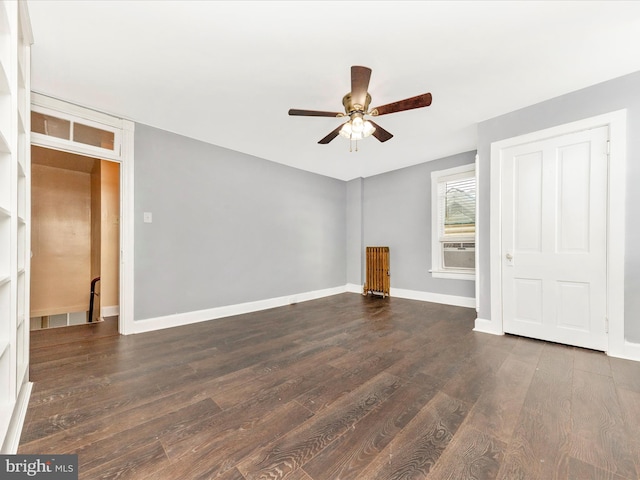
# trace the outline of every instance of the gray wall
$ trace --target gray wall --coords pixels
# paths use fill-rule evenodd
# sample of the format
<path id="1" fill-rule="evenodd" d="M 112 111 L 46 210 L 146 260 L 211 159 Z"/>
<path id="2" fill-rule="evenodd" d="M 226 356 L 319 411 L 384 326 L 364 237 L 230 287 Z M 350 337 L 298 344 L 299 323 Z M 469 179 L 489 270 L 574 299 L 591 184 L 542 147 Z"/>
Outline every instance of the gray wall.
<path id="1" fill-rule="evenodd" d="M 364 179 L 363 198 L 363 248 L 367 246 L 390 246 L 391 287 L 403 289 L 473 298 L 475 294 L 474 281 L 433 278 L 429 271 L 431 266 L 431 172 L 467 164 L 474 163 L 476 151 L 472 151 L 393 171 Z"/>
<path id="2" fill-rule="evenodd" d="M 346 182 L 305 172 L 136 123 L 135 156 L 135 320 L 265 299 L 346 285 L 346 241 Z M 143 212 L 153 212 L 153 223 L 143 223 Z"/>
<path id="3" fill-rule="evenodd" d="M 347 283 L 358 285 L 363 285 L 364 281 L 363 276 L 364 249 L 363 248 L 363 193 L 364 179 L 358 178 L 347 182 L 346 217 L 346 236 L 347 262 L 346 269 Z"/>
<path id="4" fill-rule="evenodd" d="M 640 254 L 640 249 L 634 247 L 640 244 L 640 189 L 636 188 L 640 180 L 640 98 L 640 72 L 638 72 L 555 98 L 478 124 L 478 163 L 481 187 L 479 194 L 482 207 L 479 233 L 481 245 L 480 258 L 482 275 L 480 279 L 480 318 L 490 319 L 490 267 L 489 263 L 490 181 L 490 146 L 493 142 L 609 112 L 627 108 L 627 174 L 625 292 L 625 338 L 632 342 L 640 343 Z"/>
<path id="5" fill-rule="evenodd" d="M 140 319 L 276 297 L 348 284 L 363 284 L 363 248 L 370 244 L 391 246 L 392 287 L 427 292 L 474 297 L 474 282 L 432 278 L 428 271 L 431 267 L 430 172 L 473 162 L 475 152 L 468 152 L 364 179 L 343 182 L 305 172 L 145 126 L 137 124 L 135 160 L 135 319 Z M 490 318 L 489 236 L 490 146 L 492 142 L 624 108 L 628 109 L 625 295 L 625 338 L 640 343 L 640 250 L 629 247 L 640 243 L 640 189 L 634 188 L 640 178 L 640 102 L 640 71 L 479 123 L 478 142 L 481 211 L 479 222 L 481 276 L 479 318 Z M 142 213 L 149 210 L 154 216 L 153 224 L 142 224 Z"/>

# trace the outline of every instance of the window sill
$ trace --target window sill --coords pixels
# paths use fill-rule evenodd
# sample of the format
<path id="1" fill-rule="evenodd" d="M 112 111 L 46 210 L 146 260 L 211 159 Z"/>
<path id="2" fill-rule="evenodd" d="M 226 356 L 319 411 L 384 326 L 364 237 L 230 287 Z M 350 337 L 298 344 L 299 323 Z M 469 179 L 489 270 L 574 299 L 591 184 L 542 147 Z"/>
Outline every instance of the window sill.
<path id="1" fill-rule="evenodd" d="M 448 271 L 441 271 L 429 270 L 433 278 L 455 279 L 460 280 L 470 280 L 475 281 L 475 273 L 462 272 Z"/>

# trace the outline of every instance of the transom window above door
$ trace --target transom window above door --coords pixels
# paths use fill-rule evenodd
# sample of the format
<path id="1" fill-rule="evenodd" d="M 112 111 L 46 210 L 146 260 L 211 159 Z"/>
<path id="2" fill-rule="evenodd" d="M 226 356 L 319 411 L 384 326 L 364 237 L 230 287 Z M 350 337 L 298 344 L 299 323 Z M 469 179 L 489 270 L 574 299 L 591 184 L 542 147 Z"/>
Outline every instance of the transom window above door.
<path id="1" fill-rule="evenodd" d="M 108 151 L 117 156 L 120 154 L 120 135 L 118 129 L 86 119 L 66 115 L 60 112 L 54 112 L 42 107 L 32 106 L 31 117 L 31 129 L 32 137 L 37 141 L 38 136 L 43 136 L 63 145 L 81 145 L 86 149 L 102 152 Z"/>

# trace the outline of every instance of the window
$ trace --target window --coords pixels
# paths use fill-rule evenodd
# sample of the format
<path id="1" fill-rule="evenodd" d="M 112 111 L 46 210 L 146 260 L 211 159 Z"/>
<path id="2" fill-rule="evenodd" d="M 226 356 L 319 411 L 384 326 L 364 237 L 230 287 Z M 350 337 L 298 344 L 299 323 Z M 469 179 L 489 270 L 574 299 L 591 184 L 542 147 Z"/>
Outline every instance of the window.
<path id="1" fill-rule="evenodd" d="M 440 171 L 432 172 L 432 276 L 442 278 L 475 279 L 475 235 L 476 213 L 476 190 L 475 165 L 471 164 Z"/>
<path id="2" fill-rule="evenodd" d="M 47 108 L 34 105 L 31 112 L 31 126 L 32 138 L 36 141 L 53 141 L 52 137 L 60 140 L 55 140 L 56 147 L 62 149 L 76 149 L 80 148 L 91 154 L 105 158 L 119 158 L 121 154 L 120 149 L 120 132 L 114 127 L 83 118 L 78 118 L 72 115 L 47 109 Z"/>

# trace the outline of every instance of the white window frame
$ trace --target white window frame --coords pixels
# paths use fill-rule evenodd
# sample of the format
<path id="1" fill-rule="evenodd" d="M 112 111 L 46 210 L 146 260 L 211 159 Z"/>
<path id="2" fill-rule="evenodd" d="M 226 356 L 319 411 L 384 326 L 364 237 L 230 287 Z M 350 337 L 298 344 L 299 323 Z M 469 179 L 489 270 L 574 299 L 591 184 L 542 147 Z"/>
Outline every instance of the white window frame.
<path id="1" fill-rule="evenodd" d="M 470 270 L 459 270 L 448 268 L 442 268 L 443 262 L 440 233 L 441 229 L 439 223 L 440 199 L 438 193 L 439 190 L 438 185 L 442 182 L 458 177 L 463 178 L 467 176 L 475 178 L 476 174 L 475 164 L 469 164 L 444 170 L 434 171 L 431 174 L 431 205 L 432 259 L 432 269 L 429 271 L 434 278 L 439 278 L 465 280 L 475 280 L 476 276 L 476 269 Z M 447 241 L 454 242 L 473 242 L 477 244 L 477 228 L 472 240 L 470 236 L 459 236 L 447 238 Z"/>

